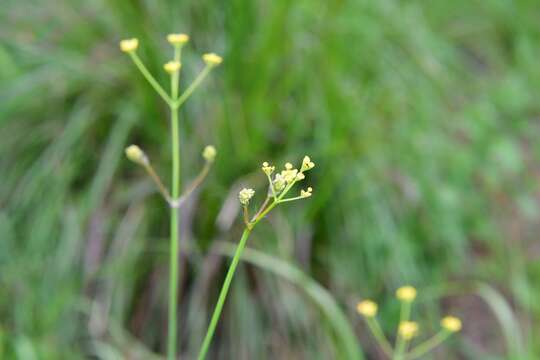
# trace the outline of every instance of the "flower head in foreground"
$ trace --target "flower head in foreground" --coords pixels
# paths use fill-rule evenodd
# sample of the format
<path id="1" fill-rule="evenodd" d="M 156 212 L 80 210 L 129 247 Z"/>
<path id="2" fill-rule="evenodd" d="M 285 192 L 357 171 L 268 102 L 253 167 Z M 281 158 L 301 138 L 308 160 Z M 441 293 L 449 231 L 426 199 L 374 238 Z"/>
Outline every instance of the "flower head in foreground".
<path id="1" fill-rule="evenodd" d="M 269 176 L 274 172 L 275 168 L 276 167 L 272 166 L 267 162 L 263 162 L 262 166 L 261 170 L 262 169 L 265 174 Z"/>
<path id="2" fill-rule="evenodd" d="M 183 45 L 189 41 L 189 37 L 187 34 L 179 33 L 175 33 L 167 35 L 167 40 L 170 44 L 178 46 L 179 45 Z"/>
<path id="3" fill-rule="evenodd" d="M 166 71 L 171 74 L 176 72 L 180 70 L 181 66 L 181 63 L 177 61 L 170 61 L 163 65 L 165 70 Z"/>
<path id="4" fill-rule="evenodd" d="M 396 296 L 400 301 L 405 302 L 412 302 L 416 298 L 417 292 L 415 288 L 411 286 L 404 286 L 399 288 L 398 288 L 396 292 Z"/>
<path id="5" fill-rule="evenodd" d="M 121 51 L 126 52 L 128 53 L 133 52 L 138 48 L 139 43 L 138 39 L 134 38 L 130 38 L 132 39 L 127 39 L 120 41 L 120 47 Z"/>
<path id="6" fill-rule="evenodd" d="M 244 206 L 247 206 L 249 203 L 250 199 L 254 196 L 255 192 L 253 189 L 249 188 L 243 188 L 239 193 L 239 199 L 240 203 Z"/>
<path id="7" fill-rule="evenodd" d="M 209 66 L 213 67 L 218 65 L 222 63 L 223 59 L 218 55 L 214 53 L 207 53 L 202 56 L 204 62 Z"/>
<path id="8" fill-rule="evenodd" d="M 204 149 L 202 155 L 205 160 L 209 162 L 213 162 L 215 159 L 217 152 L 215 147 L 211 145 L 207 145 Z"/>
<path id="9" fill-rule="evenodd" d="M 378 306 L 376 303 L 370 300 L 365 300 L 360 302 L 359 302 L 356 307 L 357 312 L 361 315 L 368 318 L 374 317 L 377 314 Z"/>
<path id="10" fill-rule="evenodd" d="M 300 196 L 304 198 L 309 197 L 312 195 L 312 191 L 313 191 L 312 187 L 309 187 L 305 190 L 301 190 L 301 194 Z"/>
<path id="11" fill-rule="evenodd" d="M 315 163 L 311 161 L 311 160 L 309 156 L 305 156 L 303 160 L 301 170 L 302 172 L 305 171 L 312 169 L 315 165 Z"/>
<path id="12" fill-rule="evenodd" d="M 406 340 L 410 340 L 418 334 L 418 331 L 419 327 L 417 323 L 412 321 L 404 321 L 399 324 L 399 327 L 398 332 L 401 337 Z"/>
<path id="13" fill-rule="evenodd" d="M 450 332 L 456 332 L 460 331 L 462 327 L 462 323 L 460 319 L 456 317 L 452 316 L 445 316 L 441 321 L 441 326 L 445 329 Z"/>
<path id="14" fill-rule="evenodd" d="M 135 145 L 130 145 L 125 149 L 125 153 L 128 159 L 138 164 L 142 165 L 146 165 L 148 161 L 146 156 L 145 154 L 139 146 Z"/>

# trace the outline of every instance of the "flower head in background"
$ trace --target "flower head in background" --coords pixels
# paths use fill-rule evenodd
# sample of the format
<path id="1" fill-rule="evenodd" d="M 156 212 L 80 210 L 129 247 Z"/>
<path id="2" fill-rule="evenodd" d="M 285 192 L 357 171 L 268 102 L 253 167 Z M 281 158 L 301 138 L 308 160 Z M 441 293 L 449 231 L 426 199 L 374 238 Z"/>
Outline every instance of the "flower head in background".
<path id="1" fill-rule="evenodd" d="M 189 41 L 189 37 L 187 34 L 179 33 L 173 33 L 168 35 L 167 36 L 167 41 L 171 44 L 177 46 L 183 45 L 187 43 Z"/>
<path id="2" fill-rule="evenodd" d="M 365 317 L 370 318 L 376 316 L 378 309 L 378 305 L 374 302 L 370 300 L 363 300 L 357 304 L 356 309 L 359 314 Z"/>
<path id="3" fill-rule="evenodd" d="M 413 302 L 417 295 L 417 292 L 415 288 L 411 286 L 404 286 L 399 288 L 398 288 L 396 292 L 396 296 L 400 301 L 405 302 Z"/>
<path id="4" fill-rule="evenodd" d="M 211 145 L 207 145 L 204 149 L 202 155 L 205 160 L 209 162 L 213 162 L 214 161 L 217 154 L 216 148 L 215 147 Z"/>
<path id="5" fill-rule="evenodd" d="M 136 51 L 137 47 L 138 49 L 139 42 L 137 38 L 130 38 L 132 39 L 127 39 L 120 41 L 120 47 L 121 51 L 128 53 Z"/>
<path id="6" fill-rule="evenodd" d="M 204 62 L 209 66 L 213 67 L 218 65 L 222 63 L 223 59 L 218 55 L 214 53 L 207 53 L 202 56 Z"/>
<path id="7" fill-rule="evenodd" d="M 450 332 L 456 332 L 460 331 L 462 327 L 462 323 L 460 319 L 456 317 L 452 316 L 445 316 L 441 321 L 441 326 L 446 330 Z"/>
<path id="8" fill-rule="evenodd" d="M 412 339 L 414 337 L 418 334 L 418 331 L 419 327 L 417 323 L 412 321 L 404 321 L 399 324 L 398 333 L 403 339 L 408 340 Z"/>

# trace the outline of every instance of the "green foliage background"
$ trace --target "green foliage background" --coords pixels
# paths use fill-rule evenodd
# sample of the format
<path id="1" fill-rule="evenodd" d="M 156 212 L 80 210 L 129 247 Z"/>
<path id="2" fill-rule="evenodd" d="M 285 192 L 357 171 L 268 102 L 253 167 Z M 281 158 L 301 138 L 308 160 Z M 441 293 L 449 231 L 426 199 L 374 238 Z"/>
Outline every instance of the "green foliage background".
<path id="1" fill-rule="evenodd" d="M 190 33 L 192 40 L 183 57 L 183 79 L 188 82 L 202 68 L 200 54 L 210 50 L 222 54 L 225 61 L 182 110 L 182 176 L 184 183 L 194 177 L 201 165 L 200 152 L 206 143 L 214 143 L 220 153 L 211 177 L 182 213 L 185 264 L 181 289 L 182 352 L 189 358 L 197 349 L 222 277 L 223 257 L 208 254 L 217 240 L 236 241 L 242 225 L 234 207 L 237 188 L 248 183 L 263 193 L 264 179 L 258 168 L 265 159 L 280 165 L 309 153 L 318 165 L 307 179 L 315 187 L 312 199 L 281 208 L 254 233 L 250 246 L 299 266 L 330 291 L 346 311 L 369 358 L 381 358 L 353 307 L 358 298 L 371 297 L 381 302 L 384 329 L 392 335 L 398 309 L 392 297 L 395 287 L 408 282 L 422 290 L 417 315 L 426 334 L 437 330 L 437 318 L 447 311 L 465 318 L 465 331 L 437 353 L 440 359 L 535 359 L 539 357 L 540 267 L 538 187 L 540 91 L 540 4 L 533 0 L 442 1 L 286 0 L 177 1 L 71 0 L 32 1 L 4 0 L 0 9 L 0 356 L 7 359 L 151 358 L 147 351 L 163 352 L 166 327 L 167 211 L 142 171 L 123 159 L 123 147 L 134 142 L 146 149 L 160 173 L 168 180 L 169 138 L 166 108 L 118 47 L 119 39 L 134 36 L 141 40 L 140 55 L 164 84 L 167 77 L 160 66 L 171 56 L 164 35 L 174 31 Z M 319 310 L 296 287 L 254 266 L 244 266 L 235 282 L 211 355 L 216 359 L 339 359 L 339 343 Z M 490 285 L 483 298 L 474 295 L 478 281 Z"/>

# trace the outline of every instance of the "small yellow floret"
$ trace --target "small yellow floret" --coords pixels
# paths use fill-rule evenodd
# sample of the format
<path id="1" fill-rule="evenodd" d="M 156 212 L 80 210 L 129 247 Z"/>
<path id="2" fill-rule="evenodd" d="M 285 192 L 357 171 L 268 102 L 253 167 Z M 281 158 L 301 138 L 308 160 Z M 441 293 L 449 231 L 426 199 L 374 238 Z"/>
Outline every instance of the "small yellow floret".
<path id="1" fill-rule="evenodd" d="M 411 302 L 416 298 L 417 292 L 415 288 L 411 286 L 405 286 L 398 288 L 396 292 L 396 296 L 400 301 L 407 302 Z"/>
<path id="2" fill-rule="evenodd" d="M 266 175 L 270 176 L 273 172 L 275 169 L 275 167 L 270 165 L 268 162 L 263 162 L 262 166 L 262 170 Z"/>
<path id="3" fill-rule="evenodd" d="M 134 52 L 138 47 L 139 43 L 138 39 L 134 38 L 130 38 L 132 39 L 127 39 L 120 41 L 120 47 L 121 51 L 129 53 L 130 52 Z"/>
<path id="4" fill-rule="evenodd" d="M 374 302 L 370 300 L 364 300 L 360 302 L 359 302 L 356 307 L 357 312 L 361 315 L 369 318 L 374 317 L 377 313 L 378 309 L 378 305 Z"/>
<path id="5" fill-rule="evenodd" d="M 306 191 L 302 190 L 301 191 L 301 197 L 305 197 L 304 198 L 312 196 L 312 191 L 313 191 L 312 187 L 308 187 Z"/>
<path id="6" fill-rule="evenodd" d="M 189 36 L 186 34 L 180 33 L 176 34 L 175 33 L 167 35 L 167 40 L 170 44 L 175 45 L 182 45 L 188 42 L 189 40 Z"/>
<path id="7" fill-rule="evenodd" d="M 216 66 L 222 63 L 223 59 L 218 55 L 214 53 L 207 53 L 202 56 L 204 62 L 209 66 Z"/>
<path id="8" fill-rule="evenodd" d="M 134 162 L 139 164 L 144 165 L 147 163 L 147 158 L 145 154 L 139 146 L 135 145 L 130 145 L 125 149 L 125 153 L 128 159 Z"/>
<path id="9" fill-rule="evenodd" d="M 207 145 L 204 149 L 202 153 L 203 158 L 207 161 L 209 162 L 213 162 L 214 161 L 217 154 L 216 148 L 215 147 L 211 145 Z"/>
<path id="10" fill-rule="evenodd" d="M 171 74 L 177 72 L 181 67 L 181 63 L 177 61 L 170 61 L 163 65 L 165 70 L 166 71 Z"/>
<path id="11" fill-rule="evenodd" d="M 247 206 L 249 203 L 250 199 L 254 196 L 255 192 L 253 189 L 249 188 L 243 188 L 239 193 L 239 200 L 242 205 Z"/>
<path id="12" fill-rule="evenodd" d="M 445 316 L 441 321 L 441 326 L 445 329 L 451 332 L 456 332 L 460 331 L 462 327 L 462 323 L 460 319 L 456 317 L 452 316 Z"/>
<path id="13" fill-rule="evenodd" d="M 399 327 L 398 332 L 401 337 L 406 340 L 410 340 L 418 334 L 419 325 L 415 322 L 409 321 L 404 321 L 399 324 Z"/>
<path id="14" fill-rule="evenodd" d="M 312 169 L 315 165 L 315 163 L 311 161 L 311 160 L 309 156 L 305 156 L 302 163 L 301 170 L 302 171 L 306 171 Z"/>

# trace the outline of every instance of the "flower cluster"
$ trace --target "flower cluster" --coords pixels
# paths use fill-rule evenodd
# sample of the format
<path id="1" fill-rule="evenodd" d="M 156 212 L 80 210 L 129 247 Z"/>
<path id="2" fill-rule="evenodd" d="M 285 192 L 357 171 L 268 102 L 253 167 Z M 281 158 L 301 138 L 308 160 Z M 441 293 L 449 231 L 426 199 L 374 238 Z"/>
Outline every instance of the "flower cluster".
<path id="1" fill-rule="evenodd" d="M 315 164 L 309 156 L 305 156 L 299 170 L 292 165 L 291 163 L 287 162 L 282 170 L 277 173 L 275 167 L 267 162 L 263 162 L 261 169 L 268 179 L 268 186 L 267 197 L 263 204 L 252 219 L 249 218 L 247 207 L 251 199 L 255 193 L 254 189 L 245 188 L 240 191 L 239 196 L 239 200 L 244 209 L 244 221 L 247 227 L 251 228 L 259 221 L 274 207 L 278 204 L 297 200 L 310 197 L 313 191 L 312 186 L 301 190 L 299 196 L 289 197 L 285 197 L 297 182 L 305 179 L 305 172 L 313 168 Z"/>
<path id="2" fill-rule="evenodd" d="M 383 333 L 381 328 L 376 319 L 378 308 L 377 304 L 371 300 L 364 300 L 358 303 L 356 307 L 357 312 L 364 317 L 370 329 L 383 350 L 389 357 L 396 358 L 416 359 L 419 358 L 443 342 L 448 336 L 461 330 L 462 324 L 459 318 L 452 316 L 446 316 L 440 321 L 441 328 L 440 332 L 429 340 L 408 352 L 407 351 L 407 344 L 419 334 L 419 323 L 409 320 L 412 302 L 416 299 L 417 291 L 414 287 L 408 285 L 397 288 L 396 297 L 401 302 L 401 311 L 400 320 L 396 336 L 397 340 L 394 349 Z"/>

